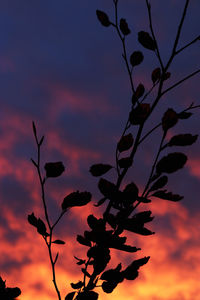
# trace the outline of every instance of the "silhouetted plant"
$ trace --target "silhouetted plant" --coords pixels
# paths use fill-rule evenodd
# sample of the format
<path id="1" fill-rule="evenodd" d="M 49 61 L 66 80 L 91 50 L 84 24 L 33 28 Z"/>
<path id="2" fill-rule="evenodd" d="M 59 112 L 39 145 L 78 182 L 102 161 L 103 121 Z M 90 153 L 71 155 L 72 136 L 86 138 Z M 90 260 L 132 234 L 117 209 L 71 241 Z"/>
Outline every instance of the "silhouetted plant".
<path id="1" fill-rule="evenodd" d="M 6 287 L 6 281 L 2 281 L 4 280 L 0 277 L 0 299 L 5 300 L 13 300 L 17 299 L 17 297 L 21 294 L 21 290 L 17 287 L 12 288 L 8 287 Z"/>
<path id="2" fill-rule="evenodd" d="M 173 201 L 179 201 L 184 197 L 167 190 L 168 175 L 184 167 L 187 161 L 187 156 L 181 152 L 173 152 L 162 154 L 167 150 L 171 151 L 171 147 L 193 145 L 199 136 L 188 133 L 176 135 L 166 142 L 166 135 L 170 129 L 183 120 L 189 119 L 192 115 L 192 110 L 200 106 L 193 103 L 181 111 L 177 112 L 172 108 L 168 108 L 160 118 L 160 122 L 143 135 L 145 125 L 160 102 L 161 98 L 170 91 L 198 73 L 199 69 L 176 82 L 168 88 L 164 88 L 164 84 L 171 76 L 169 69 L 173 61 L 178 54 L 199 40 L 200 35 L 181 48 L 177 48 L 189 2 L 186 0 L 169 59 L 164 63 L 160 52 L 158 43 L 153 28 L 150 2 L 146 0 L 146 5 L 148 13 L 150 32 L 142 31 L 138 32 L 138 42 L 145 48 L 149 50 L 157 57 L 159 65 L 151 73 L 152 85 L 150 89 L 146 91 L 143 82 L 136 87 L 133 80 L 135 68 L 143 62 L 144 56 L 141 51 L 135 51 L 129 56 L 126 47 L 126 40 L 131 31 L 125 18 L 118 18 L 118 0 L 113 0 L 115 15 L 114 22 L 104 11 L 96 10 L 98 21 L 105 27 L 112 27 L 116 32 L 122 44 L 123 56 L 129 79 L 132 93 L 131 106 L 123 132 L 117 144 L 115 153 L 116 165 L 112 166 L 107 163 L 99 163 L 91 166 L 90 173 L 96 177 L 101 177 L 98 182 L 98 188 L 103 196 L 95 206 L 99 207 L 107 201 L 107 206 L 100 219 L 91 214 L 86 219 L 90 229 L 85 231 L 83 235 L 77 235 L 77 241 L 87 248 L 87 256 L 83 258 L 75 257 L 77 264 L 81 266 L 82 278 L 76 283 L 70 283 L 73 290 L 65 296 L 65 300 L 94 300 L 98 298 L 98 293 L 94 289 L 100 286 L 105 293 L 110 293 L 121 283 L 125 280 L 135 280 L 141 267 L 147 263 L 150 257 L 143 257 L 133 261 L 130 265 L 123 267 L 120 261 L 114 269 L 106 269 L 111 259 L 110 249 L 133 253 L 141 249 L 126 243 L 126 236 L 120 236 L 126 231 L 145 236 L 155 234 L 145 226 L 154 219 L 150 210 L 135 212 L 140 204 L 150 203 L 152 197 Z M 52 250 L 52 244 L 64 244 L 63 240 L 53 240 L 53 233 L 56 226 L 67 210 L 77 206 L 83 206 L 90 202 L 92 195 L 88 192 L 75 191 L 66 196 L 62 202 L 60 214 L 54 224 L 50 223 L 45 194 L 45 184 L 49 177 L 59 177 L 65 170 L 62 162 L 49 162 L 44 165 L 45 175 L 42 174 L 40 159 L 40 150 L 45 137 L 38 138 L 36 127 L 33 122 L 33 130 L 37 147 L 37 160 L 32 161 L 37 170 L 41 187 L 46 223 L 32 213 L 28 217 L 29 223 L 35 227 L 44 240 L 47 246 L 52 269 L 53 281 L 59 300 L 62 300 L 56 281 L 55 267 L 59 254 L 53 255 Z M 139 190 L 136 182 L 130 182 L 121 190 L 121 185 L 128 171 L 132 166 L 139 147 L 157 128 L 162 128 L 160 143 L 151 168 L 149 177 L 143 190 Z M 113 168 L 117 171 L 115 184 L 102 177 Z M 150 97 L 154 89 L 155 95 L 150 102 Z M 148 96 L 149 102 L 145 102 Z M 135 130 L 134 135 L 131 133 Z"/>

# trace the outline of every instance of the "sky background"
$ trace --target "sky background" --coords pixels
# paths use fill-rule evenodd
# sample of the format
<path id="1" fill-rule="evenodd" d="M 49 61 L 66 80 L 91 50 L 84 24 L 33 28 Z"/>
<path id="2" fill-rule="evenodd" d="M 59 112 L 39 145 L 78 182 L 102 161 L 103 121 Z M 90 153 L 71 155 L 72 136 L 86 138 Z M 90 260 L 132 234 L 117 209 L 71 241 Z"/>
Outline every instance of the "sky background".
<path id="1" fill-rule="evenodd" d="M 62 200 L 69 192 L 89 190 L 93 195 L 93 202 L 82 208 L 74 208 L 64 217 L 58 226 L 55 238 L 66 240 L 66 245 L 55 246 L 55 254 L 58 250 L 60 254 L 57 265 L 58 283 L 63 297 L 71 290 L 70 283 L 82 278 L 79 266 L 76 265 L 73 255 L 84 257 L 87 250 L 76 242 L 76 235 L 87 229 L 86 218 L 91 212 L 100 217 L 100 209 L 93 206 L 101 196 L 97 188 L 98 179 L 92 177 L 88 170 L 93 163 L 107 163 L 114 164 L 114 151 L 131 107 L 131 92 L 127 73 L 121 55 L 122 51 L 120 42 L 115 32 L 110 28 L 102 27 L 96 17 L 96 9 L 105 10 L 113 20 L 113 2 L 109 0 L 58 0 L 37 0 L 33 1 L 17 0 L 0 0 L 0 179 L 0 276 L 7 281 L 7 286 L 19 286 L 23 292 L 19 300 L 52 300 L 56 298 L 51 279 L 51 272 L 46 248 L 42 239 L 27 222 L 27 215 L 33 212 L 44 219 L 38 179 L 30 158 L 37 158 L 31 123 L 34 119 L 40 136 L 45 135 L 44 145 L 42 149 L 42 164 L 52 161 L 62 161 L 66 168 L 65 174 L 56 179 L 50 179 L 47 183 L 47 197 L 51 220 L 55 220 L 60 213 Z M 145 237 L 129 234 L 129 242 L 143 249 L 138 255 L 125 254 L 113 250 L 113 267 L 122 261 L 124 266 L 136 258 L 151 255 L 151 260 L 141 269 L 139 278 L 134 281 L 127 281 L 118 286 L 111 295 L 103 294 L 99 299 L 176 300 L 198 300 L 200 292 L 200 209 L 199 196 L 200 174 L 200 140 L 192 146 L 183 149 L 176 147 L 176 151 L 182 151 L 190 157 L 185 168 L 169 176 L 168 190 L 185 196 L 180 203 L 171 203 L 153 198 L 151 205 L 141 206 L 141 210 L 151 209 L 155 219 L 147 227 L 156 232 L 154 236 Z M 137 50 L 143 51 L 145 58 L 143 63 L 137 67 L 134 77 L 135 85 L 142 82 L 148 90 L 151 86 L 151 73 L 158 65 L 155 55 L 137 43 L 137 33 L 142 30 L 148 31 L 148 21 L 145 1 L 137 0 L 119 1 L 119 16 L 127 19 L 132 34 L 127 38 L 127 49 L 129 54 Z M 184 0 L 170 0 L 166 1 L 152 0 L 152 13 L 155 30 L 164 62 L 168 58 L 184 3 Z M 144 133 L 157 124 L 168 107 L 181 111 L 191 103 L 200 104 L 199 93 L 200 74 L 166 95 L 145 128 Z M 159 128 L 141 147 L 136 157 L 134 168 L 128 174 L 123 184 L 133 181 L 142 189 L 147 180 L 161 133 Z M 170 69 L 171 77 L 165 84 L 166 88 L 199 68 L 200 64 L 200 41 L 178 55 Z M 179 46 L 183 46 L 199 35 L 200 29 L 199 20 L 200 4 L 199 0 L 192 0 L 189 6 L 188 13 L 184 24 Z M 190 119 L 181 122 L 169 132 L 168 138 L 174 134 L 183 133 L 199 134 L 199 124 L 200 110 L 196 110 Z M 107 178 L 115 181 L 115 174 L 112 170 Z"/>

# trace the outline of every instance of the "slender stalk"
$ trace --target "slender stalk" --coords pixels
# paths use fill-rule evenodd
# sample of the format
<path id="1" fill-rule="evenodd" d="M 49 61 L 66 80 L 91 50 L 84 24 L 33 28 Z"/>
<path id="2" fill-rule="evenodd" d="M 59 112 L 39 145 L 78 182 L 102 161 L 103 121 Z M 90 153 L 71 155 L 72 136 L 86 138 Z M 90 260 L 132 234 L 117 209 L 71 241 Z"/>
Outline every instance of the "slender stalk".
<path id="1" fill-rule="evenodd" d="M 158 45 L 157 46 L 157 41 L 155 36 L 152 22 L 151 7 L 150 2 L 149 4 L 148 0 L 146 0 L 146 4 L 148 12 L 149 19 L 149 23 L 152 36 L 156 46 L 156 52 L 158 59 L 159 60 L 162 71 L 164 71 L 164 67 L 161 57 Z"/>
<path id="2" fill-rule="evenodd" d="M 189 79 L 199 73 L 200 73 L 200 69 L 198 69 L 198 70 L 190 74 L 179 81 L 177 82 L 173 85 L 162 92 L 162 96 L 168 92 L 181 84 L 185 81 Z"/>
<path id="3" fill-rule="evenodd" d="M 198 36 L 190 42 L 175 52 L 176 55 L 183 51 L 185 49 L 193 44 L 199 40 L 200 40 L 200 35 Z"/>
<path id="4" fill-rule="evenodd" d="M 41 142 L 39 142 L 37 135 L 36 129 L 34 124 L 33 122 L 34 134 L 37 146 L 37 163 L 34 162 L 34 164 L 37 170 L 38 175 L 41 188 L 42 199 L 44 210 L 45 216 L 48 226 L 50 232 L 49 235 L 49 242 L 48 242 L 46 237 L 44 237 L 46 245 L 47 245 L 48 249 L 49 257 L 51 265 L 53 278 L 52 280 L 58 297 L 58 300 L 61 300 L 61 297 L 60 292 L 58 288 L 56 280 L 55 267 L 56 260 L 54 261 L 53 259 L 51 245 L 52 247 L 52 240 L 53 230 L 56 225 L 61 218 L 64 213 L 61 213 L 60 217 L 58 219 L 54 224 L 55 225 L 51 226 L 46 203 L 45 194 L 45 190 L 44 185 L 45 187 L 46 178 L 44 177 L 43 179 L 41 172 L 41 165 L 40 167 L 41 155 L 40 150 L 41 146 Z"/>

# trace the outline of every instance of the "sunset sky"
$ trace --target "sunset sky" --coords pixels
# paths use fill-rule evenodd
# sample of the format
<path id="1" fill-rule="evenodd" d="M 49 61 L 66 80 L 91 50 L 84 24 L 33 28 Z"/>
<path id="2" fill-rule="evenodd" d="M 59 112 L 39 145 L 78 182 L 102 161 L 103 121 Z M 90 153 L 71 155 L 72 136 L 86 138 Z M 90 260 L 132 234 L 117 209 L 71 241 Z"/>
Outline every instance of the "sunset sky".
<path id="1" fill-rule="evenodd" d="M 18 286 L 23 291 L 18 300 L 55 300 L 56 296 L 52 281 L 52 276 L 46 247 L 42 238 L 27 221 L 27 215 L 33 212 L 44 220 L 44 214 L 40 194 L 40 187 L 35 168 L 31 163 L 30 158 L 36 158 L 37 152 L 32 131 L 32 120 L 36 124 L 39 136 L 46 135 L 42 149 L 42 164 L 53 161 L 62 161 L 66 169 L 61 177 L 48 180 L 46 188 L 48 206 L 51 220 L 55 220 L 60 212 L 63 198 L 72 191 L 91 191 L 94 200 L 83 208 L 73 208 L 63 218 L 57 227 L 55 238 L 64 240 L 67 244 L 54 246 L 54 255 L 59 251 L 57 266 L 57 281 L 63 297 L 72 290 L 70 283 L 82 280 L 82 274 L 73 256 L 85 258 L 87 248 L 76 243 L 76 234 L 82 234 L 88 227 L 86 220 L 88 215 L 92 213 L 100 217 L 102 210 L 93 206 L 102 196 L 97 188 L 98 179 L 91 176 L 89 169 L 92 164 L 99 163 L 115 164 L 115 148 L 126 122 L 131 106 L 131 92 L 129 80 L 122 56 L 121 44 L 113 28 L 103 28 L 96 18 L 96 9 L 104 10 L 114 19 L 113 0 L 33 0 L 1 0 L 0 5 L 0 173 L 0 275 L 10 287 Z M 139 211 L 150 209 L 155 219 L 147 227 L 157 233 L 153 236 L 141 237 L 132 233 L 128 234 L 129 243 L 143 249 L 136 254 L 122 253 L 113 250 L 111 266 L 116 267 L 120 261 L 125 266 L 136 258 L 151 256 L 150 262 L 140 269 L 140 276 L 134 281 L 125 281 L 116 288 L 112 294 L 102 293 L 99 287 L 100 300 L 200 300 L 200 292 L 200 140 L 193 145 L 188 147 L 174 147 L 175 151 L 183 151 L 189 158 L 184 168 L 169 176 L 168 190 L 185 197 L 181 202 L 174 203 L 152 197 L 152 203 L 139 206 Z M 144 55 L 144 62 L 135 69 L 134 81 L 136 85 L 142 82 L 148 91 L 151 86 L 151 71 L 160 65 L 153 52 L 145 49 L 137 42 L 137 33 L 142 30 L 149 31 L 147 10 L 144 0 L 119 0 L 119 17 L 126 18 L 132 33 L 127 38 L 127 50 L 129 55 L 134 51 L 142 51 Z M 151 0 L 153 20 L 156 35 L 162 56 L 165 62 L 169 56 L 185 0 Z M 163 114 L 169 107 L 179 112 L 188 107 L 191 102 L 200 105 L 200 73 L 164 96 L 159 106 L 144 129 L 144 133 L 159 123 Z M 148 178 L 161 135 L 161 129 L 157 129 L 148 140 L 142 144 L 136 157 L 133 170 L 128 172 L 123 185 L 133 180 L 142 191 Z M 170 68 L 171 77 L 165 84 L 166 88 L 200 68 L 200 40 L 177 56 Z M 182 47 L 200 34 L 200 0 L 191 0 L 178 47 Z M 199 134 L 200 109 L 196 109 L 190 119 L 181 121 L 169 131 L 168 139 L 175 134 L 184 133 Z M 106 179 L 116 182 L 116 174 L 112 169 Z M 146 102 L 151 103 L 151 96 Z"/>

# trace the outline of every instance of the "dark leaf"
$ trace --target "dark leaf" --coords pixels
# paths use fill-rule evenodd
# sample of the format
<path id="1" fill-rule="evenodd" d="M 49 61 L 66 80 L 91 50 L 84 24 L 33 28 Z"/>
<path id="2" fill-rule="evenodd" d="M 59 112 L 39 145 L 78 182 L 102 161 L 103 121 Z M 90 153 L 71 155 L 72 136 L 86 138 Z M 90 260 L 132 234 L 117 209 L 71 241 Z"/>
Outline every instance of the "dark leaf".
<path id="1" fill-rule="evenodd" d="M 132 104 L 135 105 L 135 104 L 138 100 L 141 96 L 142 97 L 145 91 L 144 85 L 140 83 L 137 87 L 135 92 L 132 97 Z"/>
<path id="2" fill-rule="evenodd" d="M 132 125 L 141 125 L 146 119 L 150 111 L 150 104 L 146 103 L 141 103 L 143 104 L 139 104 L 136 108 L 132 109 L 132 110 L 129 115 L 129 120 Z"/>
<path id="3" fill-rule="evenodd" d="M 37 229 L 38 233 L 39 233 L 44 236 L 48 236 L 49 235 L 46 231 L 46 226 L 44 222 L 39 218 L 37 222 Z"/>
<path id="4" fill-rule="evenodd" d="M 60 244 L 65 244 L 65 242 L 61 240 L 58 239 L 54 241 L 51 243 Z"/>
<path id="5" fill-rule="evenodd" d="M 32 214 L 28 215 L 28 222 L 32 225 L 36 227 L 37 227 L 38 221 L 38 220 L 35 216 L 33 212 Z"/>
<path id="6" fill-rule="evenodd" d="M 138 271 L 140 267 L 147 263 L 150 257 L 148 257 L 150 256 L 146 257 L 133 261 L 123 272 L 124 278 L 126 278 L 128 280 L 134 280 L 138 275 Z"/>
<path id="7" fill-rule="evenodd" d="M 168 146 L 186 146 L 191 145 L 196 142 L 196 141 L 198 137 L 198 135 L 184 134 L 178 134 L 180 135 L 176 135 L 171 138 L 168 144 Z"/>
<path id="8" fill-rule="evenodd" d="M 91 193 L 84 191 L 86 192 L 82 192 L 76 191 L 71 193 L 67 196 L 64 199 L 62 205 L 62 209 L 65 210 L 69 208 L 79 206 L 83 206 L 87 204 L 91 201 L 91 197 L 92 197 Z"/>
<path id="9" fill-rule="evenodd" d="M 100 279 L 103 280 L 109 281 L 110 280 L 117 280 L 118 276 L 119 272 L 120 274 L 121 266 L 121 262 L 120 265 L 119 263 L 115 269 L 111 269 L 106 271 L 101 275 Z"/>
<path id="10" fill-rule="evenodd" d="M 149 190 L 149 192 L 152 191 L 159 189 L 166 185 L 168 181 L 168 177 L 167 176 L 163 176 L 159 178 L 152 186 Z"/>
<path id="11" fill-rule="evenodd" d="M 106 173 L 112 168 L 114 168 L 111 165 L 107 164 L 94 164 L 96 165 L 92 165 L 90 168 L 90 171 L 92 175 L 98 177 L 96 176 L 100 176 Z"/>
<path id="12" fill-rule="evenodd" d="M 162 127 L 164 131 L 166 131 L 170 128 L 174 126 L 178 121 L 178 115 L 173 109 L 169 108 L 164 114 L 162 120 Z"/>
<path id="13" fill-rule="evenodd" d="M 65 297 L 65 300 L 73 300 L 74 296 L 76 292 L 72 292 L 68 293 Z"/>
<path id="14" fill-rule="evenodd" d="M 7 296 L 6 300 L 8 299 L 9 300 L 15 300 L 13 299 L 17 297 L 21 294 L 21 290 L 17 287 L 13 288 L 6 288 L 6 298 Z"/>
<path id="15" fill-rule="evenodd" d="M 133 182 L 129 184 L 128 184 L 123 191 L 123 203 L 125 207 L 127 207 L 131 205 L 137 200 L 138 196 L 138 192 L 139 192 L 138 188 L 134 182 Z"/>
<path id="16" fill-rule="evenodd" d="M 105 197 L 109 199 L 113 199 L 117 193 L 118 191 L 116 187 L 117 186 L 107 180 L 102 178 L 99 180 L 98 187 L 100 191 Z"/>
<path id="17" fill-rule="evenodd" d="M 193 114 L 189 112 L 182 112 L 178 114 L 178 118 L 181 119 L 187 119 Z"/>
<path id="18" fill-rule="evenodd" d="M 76 283 L 71 283 L 71 287 L 74 289 L 79 289 L 85 284 L 81 281 L 80 281 Z"/>
<path id="19" fill-rule="evenodd" d="M 134 219 L 136 223 L 144 225 L 144 223 L 150 222 L 155 218 L 151 216 L 151 213 L 153 212 L 149 211 L 142 211 L 144 212 L 140 212 L 136 214 L 131 218 Z"/>
<path id="20" fill-rule="evenodd" d="M 87 239 L 84 237 L 80 235 L 77 235 L 77 240 L 80 244 L 91 247 L 91 242 Z"/>
<path id="21" fill-rule="evenodd" d="M 77 300 L 97 300 L 98 298 L 98 293 L 97 293 L 93 291 L 85 291 L 80 293 L 79 293 L 77 297 Z"/>
<path id="22" fill-rule="evenodd" d="M 131 54 L 130 58 L 130 62 L 133 67 L 138 65 L 141 64 L 144 58 L 144 57 L 141 51 L 135 51 Z"/>
<path id="23" fill-rule="evenodd" d="M 155 50 L 156 48 L 156 44 L 152 37 L 150 36 L 148 32 L 142 31 L 141 30 L 138 34 L 138 40 L 142 46 L 146 48 L 147 49 L 151 50 Z"/>
<path id="24" fill-rule="evenodd" d="M 119 152 L 122 152 L 128 150 L 132 147 L 134 141 L 133 137 L 131 133 L 128 134 L 123 136 L 122 137 L 118 143 L 117 146 Z"/>
<path id="25" fill-rule="evenodd" d="M 102 11 L 98 10 L 96 10 L 96 14 L 98 19 L 103 26 L 107 27 L 111 25 L 110 21 L 106 13 Z"/>
<path id="26" fill-rule="evenodd" d="M 133 160 L 129 157 L 125 157 L 127 158 L 121 158 L 118 162 L 119 167 L 122 168 L 128 168 L 132 166 Z"/>
<path id="27" fill-rule="evenodd" d="M 153 194 L 152 195 L 152 196 L 166 200 L 177 202 L 175 201 L 179 201 L 183 199 L 183 196 L 181 196 L 177 194 L 173 194 L 170 192 L 166 192 L 166 190 L 160 190 L 158 191 Z"/>
<path id="28" fill-rule="evenodd" d="M 130 34 L 130 30 L 126 21 L 126 19 L 121 18 L 120 21 L 120 29 L 123 34 L 126 35 Z"/>
<path id="29" fill-rule="evenodd" d="M 139 248 L 132 246 L 124 244 L 116 244 L 118 243 L 111 245 L 110 248 L 112 248 L 123 251 L 131 253 L 137 252 L 138 251 L 142 249 L 140 248 Z"/>
<path id="30" fill-rule="evenodd" d="M 169 72 L 167 72 L 163 74 L 163 80 L 167 80 L 171 77 L 171 73 Z"/>
<path id="31" fill-rule="evenodd" d="M 119 282 L 113 281 L 104 281 L 102 284 L 102 288 L 105 293 L 112 293 L 115 288 L 117 287 L 118 283 Z"/>
<path id="32" fill-rule="evenodd" d="M 171 153 L 166 156 L 165 156 L 158 162 L 156 166 L 156 170 L 158 174 L 165 173 L 172 173 L 178 170 L 179 169 L 183 168 L 187 160 L 187 156 L 185 154 L 178 152 L 173 152 L 175 153 Z"/>
<path id="33" fill-rule="evenodd" d="M 105 224 L 102 218 L 98 219 L 94 216 L 92 214 L 87 217 L 87 222 L 90 227 L 93 231 L 105 231 Z"/>
<path id="34" fill-rule="evenodd" d="M 151 75 L 151 78 L 154 85 L 155 83 L 160 81 L 161 77 L 161 69 L 159 68 L 155 68 L 157 69 L 154 69 Z"/>
<path id="35" fill-rule="evenodd" d="M 54 177 L 54 178 L 59 176 L 64 172 L 65 168 L 62 162 L 52 162 L 50 163 L 46 163 L 44 167 L 46 172 L 46 177 Z"/>

